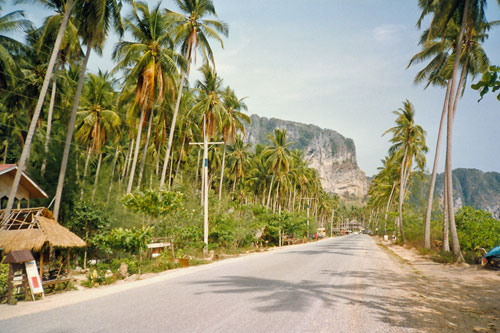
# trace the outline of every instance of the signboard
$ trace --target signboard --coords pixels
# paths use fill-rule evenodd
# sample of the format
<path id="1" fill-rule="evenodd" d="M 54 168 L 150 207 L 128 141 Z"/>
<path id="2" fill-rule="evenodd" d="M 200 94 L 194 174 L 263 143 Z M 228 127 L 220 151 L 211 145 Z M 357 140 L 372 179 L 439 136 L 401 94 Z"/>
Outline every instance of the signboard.
<path id="1" fill-rule="evenodd" d="M 33 259 L 33 261 L 25 262 L 26 271 L 29 284 L 31 290 L 33 294 L 41 293 L 43 294 L 44 292 L 40 276 L 37 267 L 36 263 Z"/>

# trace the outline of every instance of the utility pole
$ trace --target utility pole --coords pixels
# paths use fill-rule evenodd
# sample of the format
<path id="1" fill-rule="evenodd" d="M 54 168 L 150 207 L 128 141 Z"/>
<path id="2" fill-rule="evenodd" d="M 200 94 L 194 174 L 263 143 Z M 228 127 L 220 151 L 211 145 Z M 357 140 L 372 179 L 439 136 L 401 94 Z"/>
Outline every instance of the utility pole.
<path id="1" fill-rule="evenodd" d="M 316 198 L 302 198 L 302 200 L 307 200 L 307 237 L 309 240 L 309 227 L 310 223 L 309 219 L 310 213 L 310 200 L 314 200 Z"/>
<path id="2" fill-rule="evenodd" d="M 188 143 L 191 145 L 203 145 L 204 150 L 203 155 L 203 168 L 202 193 L 201 193 L 204 203 L 203 205 L 204 207 L 204 253 L 206 256 L 208 249 L 208 154 L 209 144 L 212 145 L 223 144 L 223 142 L 208 142 L 206 131 L 206 119 L 204 114 L 204 141 L 202 142 Z"/>

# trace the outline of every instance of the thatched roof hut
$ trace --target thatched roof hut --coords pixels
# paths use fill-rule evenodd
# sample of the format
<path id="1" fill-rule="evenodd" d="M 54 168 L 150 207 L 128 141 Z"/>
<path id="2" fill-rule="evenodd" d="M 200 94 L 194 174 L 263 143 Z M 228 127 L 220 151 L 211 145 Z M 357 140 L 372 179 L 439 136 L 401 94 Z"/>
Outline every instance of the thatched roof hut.
<path id="1" fill-rule="evenodd" d="M 5 221 L 5 216 L 6 210 L 0 210 L 0 247 L 7 253 L 14 250 L 25 250 L 40 251 L 45 244 L 54 247 L 66 248 L 73 247 L 84 247 L 86 244 L 82 239 L 68 229 L 60 225 L 53 217 L 52 213 L 46 208 L 40 208 L 13 209 Z"/>

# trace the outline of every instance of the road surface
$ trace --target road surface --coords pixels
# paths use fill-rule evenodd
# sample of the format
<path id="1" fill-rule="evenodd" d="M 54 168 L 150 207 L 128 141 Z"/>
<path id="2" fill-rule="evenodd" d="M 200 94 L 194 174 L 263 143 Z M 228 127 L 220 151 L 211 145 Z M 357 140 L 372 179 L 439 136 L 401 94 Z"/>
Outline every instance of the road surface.
<path id="1" fill-rule="evenodd" d="M 419 331 L 418 323 L 412 322 L 412 302 L 405 302 L 406 286 L 412 283 L 412 272 L 377 245 L 373 239 L 365 235 L 351 235 L 276 250 L 218 262 L 180 276 L 174 275 L 161 281 L 78 303 L 0 321 L 0 332 L 344 332 L 396 332 Z"/>

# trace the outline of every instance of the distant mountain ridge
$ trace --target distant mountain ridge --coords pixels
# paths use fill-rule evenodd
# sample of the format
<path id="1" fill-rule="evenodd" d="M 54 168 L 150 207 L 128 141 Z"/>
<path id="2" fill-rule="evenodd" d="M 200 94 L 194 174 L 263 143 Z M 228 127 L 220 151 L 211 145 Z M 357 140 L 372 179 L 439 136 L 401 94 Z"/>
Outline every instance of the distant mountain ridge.
<path id="1" fill-rule="evenodd" d="M 279 127 L 287 130 L 287 140 L 294 142 L 289 148 L 303 150 L 305 154 L 305 159 L 309 164 L 309 166 L 316 169 L 320 175 L 323 188 L 328 192 L 335 193 L 342 195 L 347 194 L 359 197 L 364 197 L 368 190 L 368 183 L 364 172 L 359 169 L 356 158 L 356 149 L 353 139 L 346 138 L 336 131 L 329 129 L 323 129 L 315 125 L 301 123 L 273 118 L 260 117 L 256 115 L 251 115 L 251 125 L 246 125 L 246 141 L 252 145 L 261 144 L 269 144 L 270 142 L 267 135 Z"/>
<path id="2" fill-rule="evenodd" d="M 457 168 L 453 172 L 453 192 L 454 206 L 457 208 L 468 206 L 489 211 L 495 218 L 500 219 L 500 173 L 496 172 L 486 172 L 476 169 Z M 443 174 L 438 174 L 436 182 L 436 193 L 442 200 L 443 192 Z"/>

